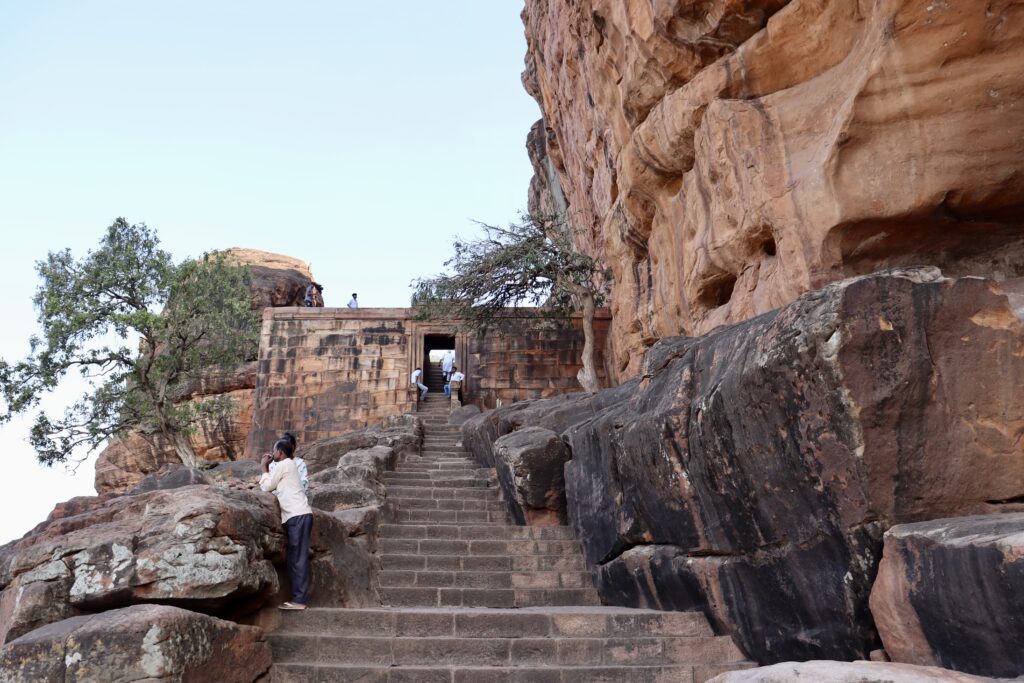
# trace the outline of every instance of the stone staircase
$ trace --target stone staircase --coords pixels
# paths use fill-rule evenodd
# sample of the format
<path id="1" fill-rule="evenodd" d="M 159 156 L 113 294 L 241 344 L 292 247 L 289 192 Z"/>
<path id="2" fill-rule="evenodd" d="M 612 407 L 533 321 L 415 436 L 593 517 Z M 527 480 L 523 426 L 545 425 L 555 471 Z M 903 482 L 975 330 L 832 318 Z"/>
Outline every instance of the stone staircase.
<path id="1" fill-rule="evenodd" d="M 602 607 L 569 527 L 522 527 L 510 525 L 492 470 L 480 469 L 461 448 L 459 429 L 446 425 L 448 403 L 443 394 L 431 392 L 419 410 L 427 426 L 422 457 L 407 459 L 385 477 L 393 518 L 380 529 L 380 594 L 386 607 L 375 609 L 317 609 L 282 613 L 279 629 L 270 636 L 274 657 L 273 680 L 305 683 L 335 681 L 486 683 L 494 681 L 537 682 L 701 682 L 721 672 L 749 667 L 729 637 L 715 637 L 702 614 Z"/>

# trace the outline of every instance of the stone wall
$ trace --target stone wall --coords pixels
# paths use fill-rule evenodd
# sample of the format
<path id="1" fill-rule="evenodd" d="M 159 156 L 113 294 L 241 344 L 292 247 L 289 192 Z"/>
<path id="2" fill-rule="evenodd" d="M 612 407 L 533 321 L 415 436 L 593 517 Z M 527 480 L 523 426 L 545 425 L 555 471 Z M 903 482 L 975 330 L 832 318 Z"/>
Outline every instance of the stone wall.
<path id="1" fill-rule="evenodd" d="M 252 425 L 246 452 L 250 457 L 267 450 L 281 431 L 293 431 L 302 444 L 329 438 L 363 427 L 378 424 L 385 418 L 416 410 L 416 392 L 410 390 L 409 376 L 413 368 L 424 364 L 427 335 L 446 335 L 454 338 L 457 363 L 467 377 L 463 400 L 486 408 L 531 398 L 547 397 L 580 390 L 576 378 L 583 341 L 579 318 L 568 327 L 537 328 L 535 315 L 530 308 L 511 312 L 509 329 L 480 336 L 459 332 L 455 324 L 415 321 L 410 309 L 268 308 L 264 314 Z M 603 348 L 609 320 L 607 312 L 601 311 L 595 323 L 598 348 Z"/>

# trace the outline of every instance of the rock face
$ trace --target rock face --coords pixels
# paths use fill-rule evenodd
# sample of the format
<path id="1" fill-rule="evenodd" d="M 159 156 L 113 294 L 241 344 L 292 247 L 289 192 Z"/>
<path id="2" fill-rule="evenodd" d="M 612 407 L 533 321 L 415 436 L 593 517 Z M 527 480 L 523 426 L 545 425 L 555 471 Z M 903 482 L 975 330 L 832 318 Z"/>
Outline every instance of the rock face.
<path id="1" fill-rule="evenodd" d="M 6 645 L 0 653 L 0 679 L 5 683 L 37 683 L 41 681 L 200 681 L 251 683 L 268 672 L 271 664 L 271 650 L 260 629 L 236 624 L 171 606 L 141 605 L 104 612 L 98 615 L 72 617 L 36 630 Z"/>
<path id="2" fill-rule="evenodd" d="M 562 208 L 587 233 L 580 246 L 603 259 L 615 276 L 608 366 L 614 380 L 637 375 L 644 348 L 664 336 L 701 333 L 772 310 L 825 283 L 891 266 L 932 264 L 953 275 L 980 275 L 997 280 L 1024 274 L 1024 236 L 1024 83 L 1016 76 L 1024 59 L 1022 1 L 938 3 L 890 0 L 698 0 L 694 2 L 591 0 L 569 3 L 528 0 L 523 14 L 528 45 L 523 83 L 539 103 L 545 118 L 532 129 L 527 145 L 537 173 L 529 191 L 531 209 Z"/>
<path id="3" fill-rule="evenodd" d="M 48 519 L 23 538 L 0 548 L 0 642 L 6 642 L 40 626 L 71 616 L 138 603 L 155 601 L 228 612 L 241 607 L 248 601 L 267 599 L 279 589 L 274 563 L 281 563 L 286 544 L 273 495 L 232 491 L 209 486 L 189 486 L 137 495 L 74 499 L 56 507 Z"/>
<path id="4" fill-rule="evenodd" d="M 1024 462 L 1017 443 L 1024 430 L 1024 407 L 1016 398 L 1024 371 L 1024 327 L 997 286 L 981 279 L 944 280 L 936 270 L 925 268 L 853 278 L 806 295 L 790 306 L 702 337 L 661 340 L 647 354 L 641 379 L 595 395 L 538 401 L 486 414 L 465 423 L 464 442 L 485 465 L 494 461 L 494 438 L 530 421 L 561 434 L 573 449 L 565 469 L 568 511 L 605 603 L 679 610 L 703 608 L 721 632 L 733 634 L 749 656 L 766 663 L 788 660 L 866 658 L 878 645 L 867 601 L 881 554 L 882 534 L 890 525 L 940 517 L 1014 509 L 1024 492 Z"/>
<path id="5" fill-rule="evenodd" d="M 926 667 L 901 664 L 870 662 L 809 661 L 800 663 L 788 662 L 760 668 L 721 674 L 711 679 L 708 683 L 791 683 L 795 681 L 805 681 L 817 683 L 981 683 L 991 680 L 935 667 Z"/>
<path id="6" fill-rule="evenodd" d="M 570 451 L 557 434 L 550 430 L 538 427 L 528 427 L 499 438 L 494 444 L 497 477 L 513 517 L 518 524 L 541 525 L 561 525 L 566 523 L 565 483 L 563 469 L 570 456 Z"/>
<path id="7" fill-rule="evenodd" d="M 933 520 L 896 526 L 886 532 L 883 557 L 870 599 L 871 610 L 887 653 L 896 661 L 947 667 L 975 674 L 1006 678 L 1024 675 L 1024 513 Z"/>
<path id="8" fill-rule="evenodd" d="M 247 248 L 233 248 L 226 251 L 230 258 L 241 264 L 249 266 L 252 273 L 253 308 L 257 310 L 269 307 L 303 306 L 305 290 L 313 276 L 308 264 L 296 258 Z"/>

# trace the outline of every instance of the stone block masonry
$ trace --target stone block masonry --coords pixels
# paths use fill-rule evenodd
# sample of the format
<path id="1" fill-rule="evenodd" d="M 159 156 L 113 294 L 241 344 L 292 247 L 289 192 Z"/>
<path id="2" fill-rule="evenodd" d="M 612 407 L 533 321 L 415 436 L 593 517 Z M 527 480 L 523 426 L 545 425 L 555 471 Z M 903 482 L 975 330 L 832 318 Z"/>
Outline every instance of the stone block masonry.
<path id="1" fill-rule="evenodd" d="M 467 377 L 464 389 L 464 401 L 486 408 L 532 398 L 546 397 L 581 390 L 576 379 L 583 342 L 579 319 L 564 327 L 537 329 L 535 309 L 509 310 L 511 322 L 508 329 L 483 336 L 459 332 L 456 323 L 417 322 L 411 309 L 396 308 L 287 308 L 266 308 L 262 327 L 252 425 L 246 451 L 249 458 L 267 450 L 282 431 L 292 431 L 303 444 L 334 437 L 416 409 L 416 394 L 410 391 L 409 375 L 416 366 L 427 366 L 430 349 L 454 347 L 458 364 Z M 595 322 L 598 349 L 603 348 L 609 320 L 604 310 Z"/>

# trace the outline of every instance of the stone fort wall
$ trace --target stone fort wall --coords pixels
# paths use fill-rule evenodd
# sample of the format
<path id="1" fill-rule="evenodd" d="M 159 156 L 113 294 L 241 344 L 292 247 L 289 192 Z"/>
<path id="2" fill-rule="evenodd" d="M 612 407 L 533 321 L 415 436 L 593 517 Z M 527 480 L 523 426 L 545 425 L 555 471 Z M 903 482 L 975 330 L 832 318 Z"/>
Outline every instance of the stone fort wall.
<path id="1" fill-rule="evenodd" d="M 353 310 L 346 308 L 269 308 L 264 311 L 252 424 L 246 452 L 250 457 L 268 449 L 275 436 L 286 430 L 294 432 L 302 444 L 333 437 L 416 409 L 416 392 L 410 391 L 409 376 L 413 368 L 422 365 L 431 339 L 447 336 L 453 337 L 457 362 L 467 377 L 463 400 L 484 408 L 581 390 L 576 379 L 583 342 L 580 319 L 574 319 L 569 326 L 538 328 L 534 309 L 511 310 L 509 328 L 482 336 L 457 332 L 456 325 L 414 321 L 411 309 L 375 308 Z M 604 366 L 599 351 L 604 348 L 609 321 L 607 312 L 601 310 L 595 323 L 599 366 Z"/>

